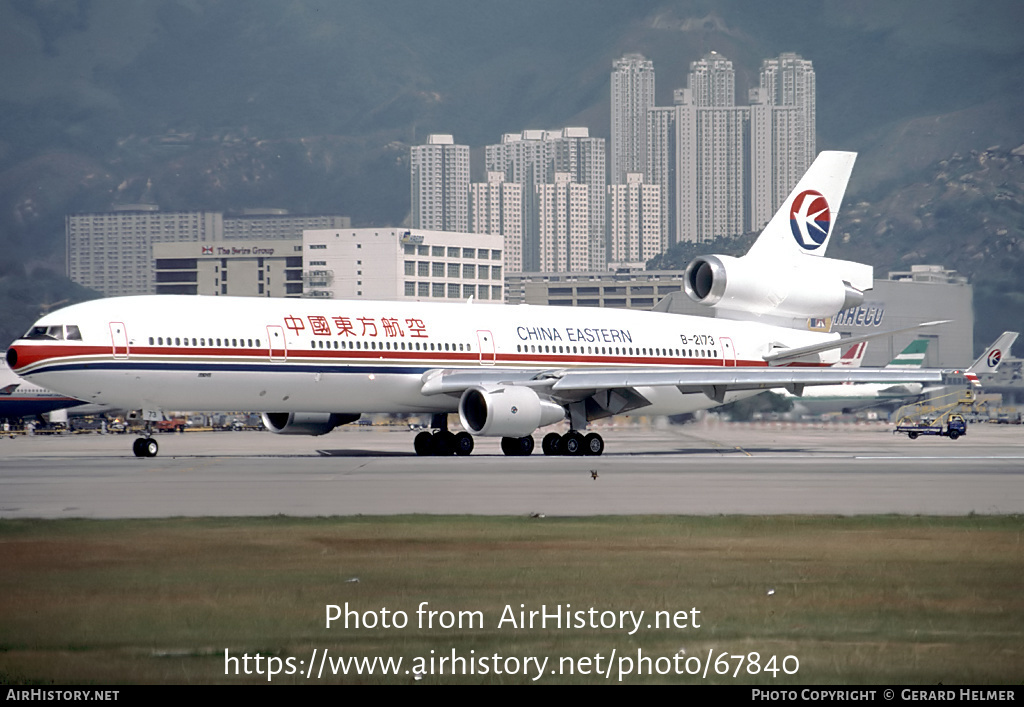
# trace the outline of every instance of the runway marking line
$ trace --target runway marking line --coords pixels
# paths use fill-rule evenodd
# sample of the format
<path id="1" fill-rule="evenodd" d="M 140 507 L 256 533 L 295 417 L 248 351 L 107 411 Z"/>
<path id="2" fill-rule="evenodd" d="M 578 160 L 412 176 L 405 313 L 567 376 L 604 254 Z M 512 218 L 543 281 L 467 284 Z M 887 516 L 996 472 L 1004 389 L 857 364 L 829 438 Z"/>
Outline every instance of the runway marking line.
<path id="1" fill-rule="evenodd" d="M 893 460 L 897 459 L 920 460 L 945 460 L 949 461 L 968 460 L 1024 460 L 1024 456 L 1019 455 L 1013 456 L 917 456 L 907 455 L 905 456 L 855 456 L 854 459 L 871 460 Z"/>

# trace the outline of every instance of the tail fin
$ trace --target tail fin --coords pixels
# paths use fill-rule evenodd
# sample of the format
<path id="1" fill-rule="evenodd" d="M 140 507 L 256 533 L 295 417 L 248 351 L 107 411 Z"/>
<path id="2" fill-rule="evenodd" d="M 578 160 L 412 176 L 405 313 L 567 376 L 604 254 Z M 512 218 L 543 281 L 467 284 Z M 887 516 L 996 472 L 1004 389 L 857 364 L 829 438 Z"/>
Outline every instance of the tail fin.
<path id="1" fill-rule="evenodd" d="M 919 368 L 923 367 L 928 345 L 928 339 L 917 339 L 913 341 L 888 364 L 884 368 Z"/>
<path id="2" fill-rule="evenodd" d="M 842 367 L 857 368 L 861 367 L 864 357 L 867 345 L 867 341 L 862 341 L 852 345 L 846 350 L 842 354 L 839 361 L 832 365 L 835 367 Z"/>
<path id="3" fill-rule="evenodd" d="M 834 223 L 856 159 L 856 152 L 822 151 L 769 222 L 747 254 L 779 256 L 800 254 L 823 256 L 828 245 Z"/>
<path id="4" fill-rule="evenodd" d="M 1018 332 L 1005 332 L 966 370 L 970 373 L 994 373 L 998 368 L 1003 358 L 1009 354 L 1012 345 L 1018 336 Z"/>

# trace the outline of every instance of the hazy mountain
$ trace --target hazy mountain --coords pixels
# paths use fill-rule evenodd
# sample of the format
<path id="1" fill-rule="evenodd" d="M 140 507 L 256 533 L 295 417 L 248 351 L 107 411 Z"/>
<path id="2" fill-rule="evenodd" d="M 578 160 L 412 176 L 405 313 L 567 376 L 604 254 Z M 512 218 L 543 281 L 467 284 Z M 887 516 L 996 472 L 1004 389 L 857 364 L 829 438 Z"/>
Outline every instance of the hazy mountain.
<path id="1" fill-rule="evenodd" d="M 309 0 L 63 0 L 0 0 L 0 245 L 8 261 L 6 269 L 40 264 L 62 273 L 65 213 L 108 209 L 112 203 L 155 202 L 165 209 L 238 209 L 254 206 L 284 207 L 296 212 L 345 213 L 358 225 L 401 223 L 409 211 L 408 146 L 421 143 L 430 132 L 451 133 L 477 155 L 504 132 L 581 125 L 607 137 L 609 120 L 609 76 L 613 60 L 627 52 L 642 52 L 654 61 L 660 105 L 670 104 L 672 90 L 685 85 L 689 62 L 714 49 L 732 59 L 737 69 L 738 103 L 755 83 L 761 60 L 792 50 L 815 62 L 819 147 L 861 151 L 851 190 L 855 194 L 912 183 L 938 161 L 999 145 L 1009 149 L 1024 143 L 1022 76 L 1024 65 L 1023 5 L 1017 2 L 746 2 L 689 2 L 585 0 L 345 0 L 320 4 Z M 894 256 L 903 247 L 898 233 L 891 238 Z"/>

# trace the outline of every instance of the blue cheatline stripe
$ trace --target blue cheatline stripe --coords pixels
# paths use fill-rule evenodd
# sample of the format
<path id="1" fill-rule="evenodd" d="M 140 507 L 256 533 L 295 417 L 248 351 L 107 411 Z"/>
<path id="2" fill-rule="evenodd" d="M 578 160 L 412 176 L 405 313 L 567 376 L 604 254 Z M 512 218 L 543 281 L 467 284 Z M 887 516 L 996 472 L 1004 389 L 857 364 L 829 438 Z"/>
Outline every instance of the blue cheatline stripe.
<path id="1" fill-rule="evenodd" d="M 83 371 L 144 371 L 157 372 L 166 371 L 181 372 L 185 371 L 204 372 L 305 372 L 314 373 L 384 374 L 388 373 L 403 374 L 420 374 L 440 368 L 475 368 L 464 364 L 455 366 L 436 365 L 430 366 L 395 366 L 360 364 L 330 364 L 248 363 L 186 363 L 162 361 L 158 362 L 145 362 L 128 360 L 105 362 L 79 362 L 48 365 L 31 371 L 30 375 L 52 372 Z"/>

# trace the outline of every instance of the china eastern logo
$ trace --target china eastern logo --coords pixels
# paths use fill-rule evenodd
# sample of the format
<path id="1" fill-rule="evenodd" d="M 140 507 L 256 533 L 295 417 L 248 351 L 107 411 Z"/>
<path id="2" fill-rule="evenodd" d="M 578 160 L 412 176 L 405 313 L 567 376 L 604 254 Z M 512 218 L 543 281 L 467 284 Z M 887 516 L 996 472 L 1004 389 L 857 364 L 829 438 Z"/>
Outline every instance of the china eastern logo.
<path id="1" fill-rule="evenodd" d="M 993 349 L 989 354 L 987 360 L 989 367 L 996 367 L 999 363 L 1001 359 L 1001 351 L 997 349 Z"/>
<path id="2" fill-rule="evenodd" d="M 792 233 L 797 243 L 803 248 L 809 250 L 814 250 L 820 247 L 828 237 L 831 227 L 831 213 L 827 202 L 823 195 L 813 190 L 808 190 L 801 193 L 793 200 L 790 210 L 790 220 Z"/>

